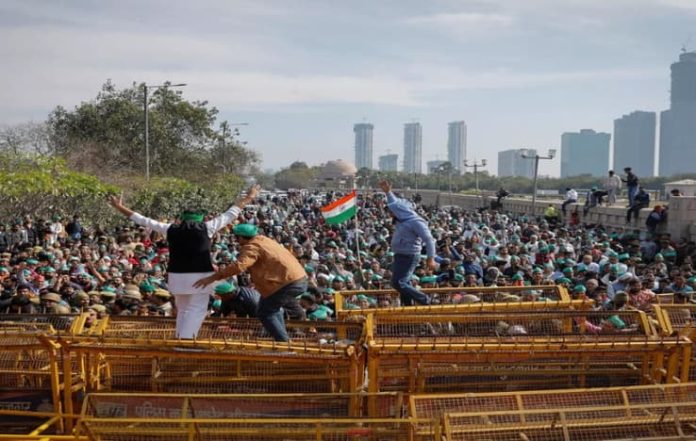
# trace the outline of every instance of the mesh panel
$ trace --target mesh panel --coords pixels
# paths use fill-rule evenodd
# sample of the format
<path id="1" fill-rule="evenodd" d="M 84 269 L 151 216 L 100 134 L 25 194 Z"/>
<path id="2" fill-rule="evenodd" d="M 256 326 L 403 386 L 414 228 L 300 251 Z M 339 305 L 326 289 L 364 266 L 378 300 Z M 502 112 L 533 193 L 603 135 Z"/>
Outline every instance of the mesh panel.
<path id="1" fill-rule="evenodd" d="M 421 289 L 430 299 L 433 306 L 447 305 L 451 306 L 458 305 L 463 307 L 497 303 L 521 304 L 525 302 L 532 302 L 537 303 L 539 308 L 543 308 L 546 303 L 553 305 L 567 304 L 570 300 L 567 294 L 554 284 L 546 286 L 522 287 L 489 287 L 445 288 L 431 288 Z M 400 296 L 396 290 L 362 290 L 358 291 L 342 291 L 337 298 L 337 302 L 343 302 L 338 311 L 341 315 L 352 315 L 362 313 L 356 309 L 377 309 L 401 307 Z M 366 296 L 367 304 L 363 301 Z"/>
<path id="2" fill-rule="evenodd" d="M 234 347 L 210 347 L 203 343 L 181 348 L 166 345 L 164 341 L 155 341 L 136 339 L 88 338 L 80 337 L 70 345 L 72 352 L 84 355 L 96 369 L 90 369 L 88 384 L 99 385 L 99 390 L 119 392 L 221 393 L 342 392 L 352 392 L 362 385 L 363 378 L 362 357 L 354 355 L 353 347 L 324 349 L 286 344 L 275 349 L 239 346 L 245 343 L 236 342 Z M 195 350 L 178 351 L 191 348 Z"/>
<path id="3" fill-rule="evenodd" d="M 164 317 L 142 317 L 112 316 L 103 332 L 104 337 L 117 338 L 163 339 L 175 340 L 176 319 Z M 233 340 L 239 342 L 271 341 L 271 338 L 257 319 L 223 318 L 213 318 L 205 321 L 201 327 L 197 340 L 202 341 L 218 341 Z M 319 322 L 294 322 L 290 321 L 286 323 L 290 337 L 296 342 L 316 343 L 320 340 L 331 342 L 337 341 L 352 342 L 359 340 L 362 334 L 362 325 L 357 323 Z"/>
<path id="4" fill-rule="evenodd" d="M 536 337 L 581 337 L 585 340 L 603 341 L 628 340 L 640 340 L 653 335 L 653 331 L 645 326 L 640 311 L 527 311 L 489 312 L 483 312 L 428 316 L 375 316 L 374 336 L 376 344 L 422 340 L 426 345 L 429 340 L 437 343 L 458 342 L 480 338 L 497 341 L 519 341 Z"/>
<path id="5" fill-rule="evenodd" d="M 78 314 L 0 314 L 0 334 L 12 330 L 23 329 L 28 332 L 35 331 L 44 331 L 51 328 L 60 333 L 68 332 L 75 321 L 79 316 Z"/>
<path id="6" fill-rule="evenodd" d="M 432 394 L 413 395 L 410 397 L 411 411 L 416 418 L 436 418 L 445 414 L 470 412 L 485 413 L 496 413 L 502 417 L 513 412 L 545 410 L 572 410 L 573 415 L 587 415 L 582 413 L 583 409 L 589 408 L 602 407 L 606 415 L 617 415 L 622 418 L 626 413 L 625 407 L 632 406 L 638 409 L 642 406 L 681 403 L 683 411 L 696 415 L 696 383 L 689 383 L 598 389 L 576 389 L 502 393 Z M 526 420 L 533 421 L 532 416 L 525 416 Z M 482 416 L 468 418 L 477 418 L 481 421 Z M 620 413 L 614 412 L 620 408 Z"/>
<path id="7" fill-rule="evenodd" d="M 382 418 L 396 418 L 400 416 L 402 401 L 401 394 L 282 394 L 254 395 L 250 394 L 232 395 L 164 395 L 90 394 L 85 401 L 83 418 L 137 418 L 152 414 L 166 418 L 347 418 L 360 416 L 366 413 L 366 402 L 368 398 L 376 402 L 377 414 L 373 417 Z"/>
<path id="8" fill-rule="evenodd" d="M 466 440 L 475 439 L 498 440 L 519 439 L 528 440 L 575 440 L 579 441 L 602 440 L 649 439 L 662 440 L 680 436 L 683 432 L 685 439 L 691 439 L 696 433 L 696 429 L 686 423 L 696 418 L 692 405 L 672 402 L 669 406 L 655 405 L 634 405 L 613 407 L 600 405 L 595 405 L 592 409 L 570 408 L 563 410 L 547 409 L 547 410 L 500 413 L 485 415 L 474 412 L 451 414 L 447 416 L 446 434 L 448 440 Z"/>
<path id="9" fill-rule="evenodd" d="M 256 421 L 244 420 L 222 420 L 218 422 L 196 423 L 174 423 L 164 426 L 146 422 L 122 424 L 116 422 L 88 421 L 83 424 L 90 439 L 104 441 L 134 441 L 158 439 L 177 440 L 216 440 L 253 441 L 280 440 L 285 441 L 349 441 L 364 440 L 387 441 L 400 441 L 426 438 L 413 438 L 413 425 L 411 420 L 373 420 L 366 419 L 357 421 L 304 421 L 300 422 L 289 420 Z M 434 423 L 428 423 L 432 428 L 430 432 L 434 431 Z M 426 439 L 432 439 L 431 435 Z"/>

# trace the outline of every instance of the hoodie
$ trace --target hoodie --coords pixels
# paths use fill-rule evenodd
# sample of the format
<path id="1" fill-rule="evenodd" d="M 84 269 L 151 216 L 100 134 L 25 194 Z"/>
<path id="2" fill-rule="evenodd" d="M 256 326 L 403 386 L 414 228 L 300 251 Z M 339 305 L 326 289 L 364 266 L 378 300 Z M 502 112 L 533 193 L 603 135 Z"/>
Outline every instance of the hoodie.
<path id="1" fill-rule="evenodd" d="M 387 195 L 387 206 L 397 219 L 394 234 L 392 238 L 391 245 L 392 251 L 396 254 L 403 254 L 408 255 L 421 254 L 422 247 L 425 245 L 428 258 L 435 257 L 435 243 L 428 226 L 427 222 L 420 216 L 416 212 L 409 202 L 398 198 L 390 191 Z"/>

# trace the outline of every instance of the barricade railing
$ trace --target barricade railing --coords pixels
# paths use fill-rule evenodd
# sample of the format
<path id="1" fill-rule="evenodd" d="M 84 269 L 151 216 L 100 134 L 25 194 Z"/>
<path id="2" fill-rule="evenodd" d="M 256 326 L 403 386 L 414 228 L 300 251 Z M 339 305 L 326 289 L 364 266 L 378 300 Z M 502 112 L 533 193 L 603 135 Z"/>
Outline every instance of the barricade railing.
<path id="1" fill-rule="evenodd" d="M 696 435 L 696 401 L 682 403 L 599 406 L 581 408 L 528 410 L 507 412 L 468 412 L 445 414 L 443 427 L 447 441 L 463 441 L 473 439 L 483 439 L 493 441 L 504 441 L 521 439 L 571 441 L 577 440 L 636 441 L 644 440 L 661 441 L 694 439 Z"/>
<path id="2" fill-rule="evenodd" d="M 687 381 L 692 342 L 688 338 L 659 336 L 645 314 L 639 311 L 541 311 L 511 312 L 503 313 L 486 312 L 427 316 L 393 316 L 369 315 L 366 320 L 369 392 L 398 391 L 413 393 L 444 391 L 490 392 L 514 388 L 518 390 L 617 386 Z"/>
<path id="3" fill-rule="evenodd" d="M 50 422 L 50 425 L 63 423 L 61 418 L 55 419 L 64 413 L 61 395 L 79 381 L 80 371 L 65 377 L 61 368 L 63 361 L 63 354 L 56 340 L 59 335 L 68 335 L 80 332 L 84 325 L 87 316 L 74 314 L 1 314 L 0 322 L 0 431 L 20 431 Z"/>
<path id="4" fill-rule="evenodd" d="M 289 342 L 275 342 L 266 334 L 258 320 L 234 319 L 207 320 L 203 325 L 199 338 L 192 340 L 174 340 L 175 321 L 171 319 L 153 318 L 114 318 L 105 320 L 92 330 L 92 334 L 59 338 L 66 361 L 63 365 L 64 375 L 73 375 L 76 364 L 82 368 L 84 382 L 65 394 L 66 412 L 73 412 L 73 395 L 102 391 L 120 392 L 219 393 L 311 393 L 357 392 L 363 388 L 365 355 L 361 345 L 362 323 L 289 322 L 288 330 L 293 339 Z M 356 338 L 337 340 L 339 334 Z"/>
<path id="5" fill-rule="evenodd" d="M 654 306 L 654 313 L 659 323 L 661 330 L 665 336 L 681 335 L 689 338 L 692 342 L 696 342 L 696 304 L 662 304 Z M 694 345 L 692 346 L 689 363 L 688 381 L 696 381 L 696 353 Z"/>
<path id="6" fill-rule="evenodd" d="M 470 439 L 510 440 L 528 439 L 533 440 L 580 440 L 611 439 L 612 429 L 618 427 L 653 423 L 658 430 L 663 422 L 671 429 L 676 421 L 671 409 L 675 404 L 679 404 L 678 416 L 692 419 L 696 414 L 696 406 L 685 404 L 696 402 L 696 383 L 685 383 L 627 387 L 506 392 L 492 393 L 442 394 L 412 394 L 409 399 L 409 415 L 422 419 L 433 419 L 445 416 L 445 431 L 449 440 Z M 644 431 L 638 430 L 629 433 L 625 431 L 614 432 L 628 439 L 643 439 Z M 606 433 L 592 432 L 592 424 L 596 422 L 597 426 L 606 428 Z M 668 431 L 656 432 L 660 436 L 668 436 Z M 641 423 L 640 417 L 647 417 Z M 574 437 L 567 438 L 572 432 Z"/>
<path id="7" fill-rule="evenodd" d="M 496 310 L 520 308 L 525 309 L 534 309 L 537 305 L 541 310 L 549 304 L 559 307 L 566 307 L 572 299 L 564 287 L 557 285 L 542 285 L 538 286 L 473 287 L 439 288 L 426 288 L 420 290 L 431 298 L 431 307 L 449 305 L 475 310 Z M 365 290 L 343 291 L 335 293 L 336 316 L 339 320 L 343 318 L 361 314 L 359 310 L 388 309 L 395 308 L 399 310 L 405 305 L 400 305 L 400 296 L 398 292 L 392 289 L 384 290 Z M 412 310 L 408 309 L 406 313 Z"/>
<path id="8" fill-rule="evenodd" d="M 89 394 L 83 405 L 77 433 L 98 441 L 168 439 L 178 440 L 229 439 L 244 441 L 287 440 L 302 440 L 353 441 L 357 439 L 369 439 L 389 441 L 418 440 L 441 440 L 440 419 L 416 420 L 403 416 L 402 394 L 263 394 L 190 395 L 186 394 Z M 369 416 L 365 406 L 368 399 L 377 403 L 377 413 Z"/>

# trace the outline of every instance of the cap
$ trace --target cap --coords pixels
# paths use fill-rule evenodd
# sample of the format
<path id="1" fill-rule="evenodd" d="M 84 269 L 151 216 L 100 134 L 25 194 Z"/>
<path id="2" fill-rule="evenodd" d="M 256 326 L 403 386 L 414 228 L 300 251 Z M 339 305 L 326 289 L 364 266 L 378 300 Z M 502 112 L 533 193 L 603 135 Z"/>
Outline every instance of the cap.
<path id="1" fill-rule="evenodd" d="M 255 237 L 258 233 L 258 227 L 252 224 L 238 224 L 233 229 L 233 234 L 238 236 L 247 238 L 251 238 Z"/>
<path id="2" fill-rule="evenodd" d="M 228 294 L 234 291 L 235 288 L 233 284 L 228 282 L 224 282 L 219 284 L 215 287 L 214 292 L 217 294 L 223 295 Z"/>
<path id="3" fill-rule="evenodd" d="M 61 296 L 59 294 L 50 292 L 41 296 L 41 300 L 45 300 L 57 302 L 61 302 L 62 300 Z"/>
<path id="4" fill-rule="evenodd" d="M 171 294 L 166 290 L 161 288 L 157 288 L 154 292 L 154 296 L 162 298 L 170 298 L 171 296 Z"/>

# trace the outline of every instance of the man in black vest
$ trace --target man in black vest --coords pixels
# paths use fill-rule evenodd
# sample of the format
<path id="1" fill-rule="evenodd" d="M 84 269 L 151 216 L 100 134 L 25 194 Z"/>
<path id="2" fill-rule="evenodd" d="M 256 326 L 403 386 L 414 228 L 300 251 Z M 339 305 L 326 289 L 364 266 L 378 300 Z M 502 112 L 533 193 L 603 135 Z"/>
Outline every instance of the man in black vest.
<path id="1" fill-rule="evenodd" d="M 181 215 L 179 223 L 164 223 L 145 217 L 124 206 L 121 199 L 114 196 L 109 200 L 112 206 L 135 223 L 166 236 L 170 253 L 168 272 L 168 288 L 175 297 L 177 314 L 176 337 L 184 339 L 195 338 L 207 314 L 209 300 L 215 286 L 196 288 L 192 287 L 199 278 L 207 277 L 214 273 L 211 258 L 211 238 L 220 230 L 237 218 L 243 208 L 257 197 L 260 187 L 254 186 L 247 191 L 246 196 L 238 199 L 226 212 L 211 220 L 204 222 L 204 213 L 186 211 Z"/>

